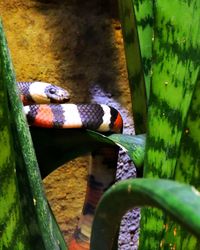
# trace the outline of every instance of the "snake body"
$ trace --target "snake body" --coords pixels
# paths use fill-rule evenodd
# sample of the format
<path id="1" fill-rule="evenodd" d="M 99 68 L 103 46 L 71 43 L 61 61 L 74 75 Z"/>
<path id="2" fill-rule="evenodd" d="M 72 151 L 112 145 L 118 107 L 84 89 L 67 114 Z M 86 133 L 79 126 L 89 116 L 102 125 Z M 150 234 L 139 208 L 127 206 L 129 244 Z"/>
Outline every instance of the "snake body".
<path id="1" fill-rule="evenodd" d="M 121 117 L 118 112 L 118 111 L 113 108 L 103 104 L 102 105 L 98 104 L 53 104 L 43 105 L 37 104 L 39 105 L 34 105 L 23 107 L 29 123 L 31 125 L 50 128 L 54 127 L 55 128 L 82 128 L 89 129 L 101 132 L 118 132 L 121 128 L 122 121 Z"/>
<path id="2" fill-rule="evenodd" d="M 109 106 L 102 104 L 69 104 L 64 102 L 69 101 L 69 92 L 52 84 L 41 82 L 19 82 L 18 85 L 21 98 L 24 105 L 24 110 L 27 117 L 27 120 L 30 126 L 36 126 L 48 128 L 58 128 L 62 129 L 71 128 L 79 128 L 90 129 L 101 132 L 121 133 L 123 124 L 121 116 L 117 110 Z M 92 161 L 89 167 L 88 174 L 87 191 L 82 213 L 80 217 L 79 222 L 69 246 L 69 250 L 90 250 L 90 236 L 91 228 L 96 206 L 103 193 L 112 185 L 115 179 L 117 159 L 118 157 L 118 149 L 111 147 L 106 147 L 92 153 Z"/>

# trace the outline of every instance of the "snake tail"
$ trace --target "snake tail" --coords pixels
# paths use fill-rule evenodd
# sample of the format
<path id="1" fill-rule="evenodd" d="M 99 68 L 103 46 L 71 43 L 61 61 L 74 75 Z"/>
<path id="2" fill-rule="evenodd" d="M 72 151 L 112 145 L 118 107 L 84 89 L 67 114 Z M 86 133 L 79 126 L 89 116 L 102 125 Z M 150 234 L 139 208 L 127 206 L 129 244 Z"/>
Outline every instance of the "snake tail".
<path id="1" fill-rule="evenodd" d="M 84 204 L 82 212 L 76 229 L 72 238 L 69 246 L 69 250 L 90 250 L 90 242 L 91 230 L 95 212 L 96 207 L 103 193 L 115 182 L 117 161 L 118 159 L 118 147 L 106 147 L 92 153 L 92 160 L 89 166 L 88 175 L 87 190 Z"/>

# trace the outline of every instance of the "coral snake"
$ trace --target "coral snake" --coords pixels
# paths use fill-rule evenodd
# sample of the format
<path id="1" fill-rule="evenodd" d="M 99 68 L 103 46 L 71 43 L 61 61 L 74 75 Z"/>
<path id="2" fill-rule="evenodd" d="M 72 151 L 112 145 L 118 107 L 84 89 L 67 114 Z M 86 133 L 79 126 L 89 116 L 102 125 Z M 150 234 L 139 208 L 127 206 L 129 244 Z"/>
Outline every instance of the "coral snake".
<path id="1" fill-rule="evenodd" d="M 68 91 L 53 84 L 41 82 L 17 82 L 21 99 L 24 105 L 24 109 L 29 125 L 47 128 L 59 128 L 63 129 L 70 128 L 83 128 L 101 132 L 121 133 L 122 131 L 123 122 L 121 116 L 117 110 L 104 104 L 75 104 L 67 103 L 70 98 Z M 86 250 L 90 249 L 90 236 L 92 224 L 96 206 L 104 191 L 108 189 L 113 183 L 115 181 L 116 167 L 118 155 L 118 148 L 106 147 L 92 153 L 92 160 L 89 169 L 87 187 L 85 200 L 82 212 L 76 229 L 69 245 L 69 250 Z"/>

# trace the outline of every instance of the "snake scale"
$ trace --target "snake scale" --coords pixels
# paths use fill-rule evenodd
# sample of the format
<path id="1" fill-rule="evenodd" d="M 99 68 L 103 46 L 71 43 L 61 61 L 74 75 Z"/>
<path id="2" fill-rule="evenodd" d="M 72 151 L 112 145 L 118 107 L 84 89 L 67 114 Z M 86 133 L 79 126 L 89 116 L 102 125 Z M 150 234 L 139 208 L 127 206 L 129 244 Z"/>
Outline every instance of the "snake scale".
<path id="1" fill-rule="evenodd" d="M 53 84 L 42 82 L 18 82 L 19 93 L 24 106 L 24 111 L 30 126 L 36 126 L 46 128 L 58 128 L 62 129 L 73 128 L 77 128 L 90 129 L 96 131 L 103 132 L 118 133 L 122 132 L 123 122 L 121 116 L 117 110 L 105 104 L 75 104 L 67 103 L 70 98 L 68 91 Z M 90 236 L 92 224 L 96 206 L 103 193 L 112 185 L 115 179 L 118 150 L 111 147 L 107 147 L 92 152 L 92 160 L 88 170 L 88 177 L 86 195 L 82 212 L 76 229 L 69 245 L 69 250 L 86 250 L 90 249 Z"/>

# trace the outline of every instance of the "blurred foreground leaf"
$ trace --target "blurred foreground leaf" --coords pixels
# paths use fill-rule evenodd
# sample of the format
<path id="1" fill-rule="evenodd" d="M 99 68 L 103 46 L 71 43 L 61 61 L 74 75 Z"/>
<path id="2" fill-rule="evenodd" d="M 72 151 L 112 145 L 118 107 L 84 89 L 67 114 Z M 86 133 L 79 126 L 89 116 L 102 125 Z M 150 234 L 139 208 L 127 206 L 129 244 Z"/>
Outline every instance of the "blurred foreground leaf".
<path id="1" fill-rule="evenodd" d="M 200 237 L 200 193 L 195 188 L 188 185 L 169 180 L 159 179 L 141 179 L 131 179 L 120 182 L 112 186 L 103 196 L 97 208 L 92 230 L 91 243 L 91 250 L 105 250 L 116 249 L 112 248 L 121 219 L 125 212 L 134 207 L 149 206 L 153 206 L 159 208 L 176 220 L 198 238 Z"/>

